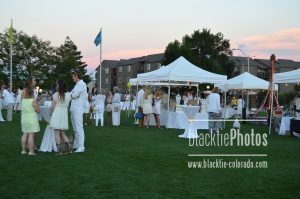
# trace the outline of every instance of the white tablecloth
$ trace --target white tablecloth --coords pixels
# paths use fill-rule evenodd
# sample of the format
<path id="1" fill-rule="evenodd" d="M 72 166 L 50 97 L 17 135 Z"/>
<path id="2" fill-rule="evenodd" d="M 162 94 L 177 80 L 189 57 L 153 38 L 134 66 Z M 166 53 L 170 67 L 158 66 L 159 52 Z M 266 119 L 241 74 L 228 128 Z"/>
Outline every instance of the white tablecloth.
<path id="1" fill-rule="evenodd" d="M 184 138 L 198 138 L 197 130 L 198 129 L 194 127 L 194 121 L 196 117 L 196 114 L 199 112 L 200 106 L 183 106 L 182 109 L 184 113 L 187 118 L 187 122 L 184 133 L 185 134 L 179 135 L 179 137 Z"/>
<path id="2" fill-rule="evenodd" d="M 236 113 L 237 115 L 237 110 L 234 109 L 236 108 L 222 108 L 222 118 L 229 119 L 227 118 L 232 118 Z"/>
<path id="3" fill-rule="evenodd" d="M 55 134 L 53 129 L 48 126 L 50 125 L 47 125 L 47 126 L 44 133 L 41 145 L 39 151 L 46 152 L 51 152 L 55 151 L 56 152 L 57 150 L 55 138 Z M 50 107 L 40 106 L 40 111 L 39 115 L 49 124 L 51 119 L 51 109 Z"/>
<path id="4" fill-rule="evenodd" d="M 294 118 L 292 117 L 282 117 L 281 123 L 280 126 L 279 135 L 286 135 L 286 131 L 290 131 L 290 120 Z"/>
<path id="5" fill-rule="evenodd" d="M 188 122 L 187 119 L 187 117 L 182 110 L 182 112 L 177 112 L 165 110 L 161 110 L 160 119 L 161 125 L 166 127 L 167 128 L 181 129 L 185 129 Z M 208 129 L 208 121 L 195 121 L 194 123 L 194 127 L 197 129 Z M 208 120 L 208 116 L 207 112 L 200 112 L 202 113 L 197 113 L 196 116 L 195 120 Z M 152 126 L 155 125 L 155 122 L 153 114 L 150 116 L 150 120 L 149 124 Z"/>

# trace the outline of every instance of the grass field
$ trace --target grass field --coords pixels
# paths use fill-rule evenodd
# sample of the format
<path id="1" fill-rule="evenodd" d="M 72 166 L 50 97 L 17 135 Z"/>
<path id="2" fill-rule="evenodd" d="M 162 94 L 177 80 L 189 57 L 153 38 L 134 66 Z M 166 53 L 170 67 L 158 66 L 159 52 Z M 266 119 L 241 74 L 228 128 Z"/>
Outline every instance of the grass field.
<path id="1" fill-rule="evenodd" d="M 188 140 L 177 138 L 184 130 L 162 129 L 142 129 L 130 124 L 133 122 L 123 118 L 121 127 L 97 127 L 89 126 L 85 128 L 86 136 L 86 153 L 56 156 L 52 153 L 39 153 L 34 157 L 21 155 L 20 139 L 21 135 L 20 118 L 15 115 L 13 122 L 0 123 L 0 198 L 132 198 L 237 198 L 300 198 L 300 140 L 290 137 L 273 135 L 268 138 L 268 147 L 188 147 Z M 268 157 L 255 157 L 250 159 L 268 161 L 268 168 L 264 169 L 192 169 L 187 166 L 187 161 L 202 161 L 202 157 L 188 157 L 188 153 L 267 153 Z M 242 132 L 250 132 L 251 127 L 260 133 L 268 132 L 266 127 L 242 124 Z M 37 146 L 41 143 L 42 136 L 46 124 L 42 122 L 38 137 Z M 223 160 L 232 160 L 232 157 L 228 157 Z M 248 158 L 243 157 L 239 160 L 247 160 Z M 229 132 L 228 128 L 222 132 Z"/>

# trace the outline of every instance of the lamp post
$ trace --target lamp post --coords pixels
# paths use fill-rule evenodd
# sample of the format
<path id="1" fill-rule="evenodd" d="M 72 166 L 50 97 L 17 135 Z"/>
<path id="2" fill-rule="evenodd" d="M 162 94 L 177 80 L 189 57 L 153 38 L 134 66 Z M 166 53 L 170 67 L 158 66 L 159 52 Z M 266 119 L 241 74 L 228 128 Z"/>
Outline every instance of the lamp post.
<path id="1" fill-rule="evenodd" d="M 231 49 L 234 50 L 239 51 L 244 55 L 247 60 L 247 71 L 249 74 L 249 59 L 250 59 L 249 55 L 248 55 L 241 49 L 237 48 L 235 49 Z"/>
<path id="2" fill-rule="evenodd" d="M 249 61 L 250 63 L 249 59 L 250 59 L 249 55 L 246 54 L 243 50 L 239 48 L 234 48 L 236 49 L 231 49 L 234 50 L 239 51 L 244 55 L 247 60 L 247 72 L 250 73 L 249 70 L 249 66 L 250 64 Z M 246 109 L 248 109 L 249 105 L 249 93 L 247 90 L 247 102 L 246 107 L 245 109 L 243 104 L 243 112 L 242 116 L 243 114 L 243 119 L 247 118 L 246 117 Z M 243 72 L 245 72 L 244 70 Z"/>

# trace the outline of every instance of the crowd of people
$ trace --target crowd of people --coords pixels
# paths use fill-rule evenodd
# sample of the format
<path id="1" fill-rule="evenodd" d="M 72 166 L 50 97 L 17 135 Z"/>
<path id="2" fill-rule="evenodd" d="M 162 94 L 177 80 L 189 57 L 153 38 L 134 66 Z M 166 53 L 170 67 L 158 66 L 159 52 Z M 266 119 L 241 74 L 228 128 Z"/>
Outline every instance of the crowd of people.
<path id="1" fill-rule="evenodd" d="M 155 120 L 155 127 L 160 128 L 161 126 L 160 117 L 163 104 L 168 103 L 168 95 L 161 90 L 148 86 L 142 86 L 138 91 L 136 97 L 128 92 L 121 94 L 119 89 L 115 87 L 106 94 L 102 89 L 98 90 L 94 87 L 90 93 L 89 90 L 78 72 L 74 71 L 72 74 L 72 78 L 75 84 L 74 88 L 69 90 L 64 80 L 57 80 L 55 90 L 51 95 L 51 114 L 50 127 L 54 129 L 57 152 L 60 153 L 65 152 L 69 153 L 73 151 L 79 153 L 85 151 L 85 140 L 84 125 L 87 125 L 91 119 L 92 125 L 104 127 L 104 118 L 107 118 L 107 125 L 120 126 L 121 110 L 125 110 L 130 111 L 134 100 L 137 108 L 135 117 L 140 127 L 149 128 L 151 115 L 153 115 Z M 24 85 L 20 86 L 18 92 L 13 95 L 8 90 L 5 85 L 1 85 L 0 100 L 0 122 L 5 121 L 2 115 L 1 109 L 5 107 L 7 110 L 6 121 L 12 121 L 14 111 L 21 112 L 21 128 L 23 133 L 21 139 L 22 154 L 35 155 L 36 145 L 35 146 L 36 133 L 40 131 L 39 120 L 38 122 L 39 103 L 45 95 L 38 95 L 35 78 L 28 78 Z M 215 86 L 209 95 L 201 93 L 199 97 L 192 91 L 186 91 L 180 94 L 179 91 L 174 98 L 175 105 L 197 105 L 201 106 L 202 111 L 207 111 L 209 119 L 209 131 L 214 132 L 218 132 L 222 127 L 221 119 L 222 113 L 221 105 L 222 97 L 220 97 L 219 89 Z M 233 96 L 227 96 L 227 103 L 236 108 L 240 115 L 245 105 L 241 95 L 238 99 Z M 64 131 L 69 130 L 69 112 L 75 139 L 73 144 Z M 294 101 L 295 109 L 299 110 L 300 105 L 300 97 L 297 95 Z M 107 117 L 104 116 L 106 111 Z"/>

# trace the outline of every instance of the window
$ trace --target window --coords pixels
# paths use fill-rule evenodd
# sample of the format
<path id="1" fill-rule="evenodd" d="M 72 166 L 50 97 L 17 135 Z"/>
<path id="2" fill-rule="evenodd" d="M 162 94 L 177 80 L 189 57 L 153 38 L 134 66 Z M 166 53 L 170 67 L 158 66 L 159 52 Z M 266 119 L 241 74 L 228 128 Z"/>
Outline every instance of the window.
<path id="1" fill-rule="evenodd" d="M 106 75 L 107 74 L 109 73 L 109 69 L 107 67 L 105 70 Z"/>
<path id="2" fill-rule="evenodd" d="M 157 66 L 158 69 L 161 68 L 161 63 L 158 63 Z"/>
<path id="3" fill-rule="evenodd" d="M 130 64 L 127 68 L 127 72 L 131 72 L 131 66 Z"/>
<path id="4" fill-rule="evenodd" d="M 123 78 L 121 77 L 119 77 L 119 83 L 123 83 Z"/>
<path id="5" fill-rule="evenodd" d="M 105 78 L 105 84 L 108 85 L 109 83 L 109 82 L 108 78 Z"/>
<path id="6" fill-rule="evenodd" d="M 119 71 L 121 74 L 122 70 L 122 66 L 119 67 Z"/>
<path id="7" fill-rule="evenodd" d="M 151 69 L 151 65 L 149 64 L 147 64 L 147 71 L 150 71 Z"/>

